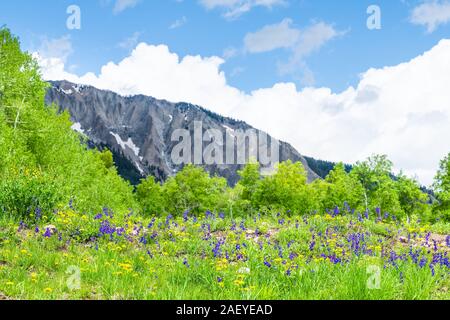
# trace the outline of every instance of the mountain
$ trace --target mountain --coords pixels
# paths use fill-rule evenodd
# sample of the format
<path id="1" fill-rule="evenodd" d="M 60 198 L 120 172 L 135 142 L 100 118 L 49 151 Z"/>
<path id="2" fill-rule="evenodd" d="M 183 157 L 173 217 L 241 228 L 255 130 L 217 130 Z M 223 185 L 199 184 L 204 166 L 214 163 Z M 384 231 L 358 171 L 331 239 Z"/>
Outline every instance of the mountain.
<path id="1" fill-rule="evenodd" d="M 119 173 L 133 184 L 137 184 L 141 178 L 151 174 L 161 181 L 180 170 L 183 166 L 173 159 L 172 153 L 175 147 L 180 144 L 181 139 L 172 139 L 172 135 L 175 131 L 180 129 L 194 137 L 195 128 L 200 122 L 204 132 L 211 129 L 221 133 L 224 145 L 227 141 L 239 141 L 235 136 L 247 130 L 253 130 L 257 136 L 266 134 L 252 127 L 244 122 L 224 117 L 198 106 L 187 103 L 174 103 L 141 95 L 129 96 L 125 97 L 110 91 L 100 90 L 90 86 L 74 84 L 66 81 L 53 81 L 46 95 L 46 104 L 55 103 L 61 111 L 66 110 L 70 113 L 73 124 L 73 129 L 87 136 L 89 146 L 101 149 L 108 148 L 113 154 Z M 308 165 L 306 159 L 289 144 L 284 142 L 279 142 L 279 160 L 301 161 L 306 169 L 309 182 L 319 177 Z M 239 179 L 237 171 L 244 166 L 240 164 L 206 164 L 202 166 L 210 173 L 225 177 L 230 185 L 234 185 Z M 250 152 L 249 145 L 236 143 L 233 148 L 235 156 L 232 161 L 226 162 L 236 163 L 238 146 L 244 147 L 246 154 Z M 259 147 L 265 147 L 269 151 L 271 145 L 258 138 Z M 202 147 L 204 152 L 210 144 L 213 140 L 203 143 Z M 193 142 L 189 151 L 187 147 L 181 155 L 188 151 L 195 153 Z M 227 154 L 228 150 L 224 149 L 223 154 Z M 210 153 L 215 156 L 217 151 Z M 268 141 L 272 141 L 268 134 Z"/>

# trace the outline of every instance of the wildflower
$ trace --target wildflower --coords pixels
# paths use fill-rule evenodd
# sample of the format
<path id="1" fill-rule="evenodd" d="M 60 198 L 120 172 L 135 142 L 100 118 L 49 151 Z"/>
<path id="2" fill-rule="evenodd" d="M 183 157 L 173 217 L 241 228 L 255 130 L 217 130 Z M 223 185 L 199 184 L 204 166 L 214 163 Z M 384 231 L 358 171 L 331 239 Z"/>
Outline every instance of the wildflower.
<path id="1" fill-rule="evenodd" d="M 190 268 L 190 266 L 188 262 L 187 258 L 184 258 L 183 263 L 187 268 Z"/>
<path id="2" fill-rule="evenodd" d="M 188 221 L 188 217 L 189 211 L 188 210 L 184 212 L 183 215 L 183 221 L 186 222 Z"/>
<path id="3" fill-rule="evenodd" d="M 35 209 L 35 216 L 36 220 L 40 220 L 42 215 L 42 211 L 39 207 Z"/>
<path id="4" fill-rule="evenodd" d="M 225 219 L 225 214 L 222 212 L 219 213 L 219 218 L 223 219 L 221 220 Z"/>
<path id="5" fill-rule="evenodd" d="M 100 212 L 100 214 L 97 214 L 94 218 L 94 220 L 99 220 L 103 218 L 103 216 Z"/>
<path id="6" fill-rule="evenodd" d="M 337 205 L 334 209 L 333 213 L 333 217 L 337 216 L 338 214 L 339 216 L 340 211 L 338 206 Z"/>
<path id="7" fill-rule="evenodd" d="M 53 235 L 52 234 L 50 228 L 46 228 L 46 230 L 44 234 L 43 235 L 44 237 L 49 238 Z"/>
<path id="8" fill-rule="evenodd" d="M 264 265 L 268 267 L 269 268 L 271 268 L 272 264 L 271 266 L 271 263 L 265 260 L 264 263 Z"/>
<path id="9" fill-rule="evenodd" d="M 151 229 L 154 225 L 156 219 L 154 218 L 153 218 L 147 227 L 149 229 Z"/>
<path id="10" fill-rule="evenodd" d="M 291 269 L 290 268 L 286 271 L 286 275 L 289 276 L 291 275 Z"/>
<path id="11" fill-rule="evenodd" d="M 446 237 L 446 243 L 447 247 L 450 247 L 450 235 Z"/>
<path id="12" fill-rule="evenodd" d="M 48 287 L 44 289 L 44 292 L 46 293 L 50 293 L 54 290 L 52 288 Z"/>
<path id="13" fill-rule="evenodd" d="M 39 227 L 36 227 L 35 229 L 35 233 L 39 233 L 40 232 Z"/>
<path id="14" fill-rule="evenodd" d="M 27 228 L 27 225 L 22 221 L 20 221 L 19 225 L 18 232 L 22 231 L 22 230 Z"/>

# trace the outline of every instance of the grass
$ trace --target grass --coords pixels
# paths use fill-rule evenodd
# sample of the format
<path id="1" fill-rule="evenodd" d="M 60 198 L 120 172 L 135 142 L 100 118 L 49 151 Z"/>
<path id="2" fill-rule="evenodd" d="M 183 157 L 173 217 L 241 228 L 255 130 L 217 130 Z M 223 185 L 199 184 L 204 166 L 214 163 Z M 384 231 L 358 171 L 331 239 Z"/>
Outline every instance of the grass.
<path id="1" fill-rule="evenodd" d="M 46 221 L 19 223 L 6 217 L 0 218 L 0 295 L 15 299 L 281 299 L 450 299 L 450 265 L 448 260 L 450 224 L 424 225 L 419 222 L 409 223 L 378 219 L 374 216 L 362 219 L 352 214 L 300 216 L 269 215 L 238 218 L 234 221 L 227 217 L 222 218 L 209 214 L 198 218 L 193 216 L 143 218 L 132 214 L 114 215 L 106 210 L 95 218 L 69 210 L 45 217 Z"/>

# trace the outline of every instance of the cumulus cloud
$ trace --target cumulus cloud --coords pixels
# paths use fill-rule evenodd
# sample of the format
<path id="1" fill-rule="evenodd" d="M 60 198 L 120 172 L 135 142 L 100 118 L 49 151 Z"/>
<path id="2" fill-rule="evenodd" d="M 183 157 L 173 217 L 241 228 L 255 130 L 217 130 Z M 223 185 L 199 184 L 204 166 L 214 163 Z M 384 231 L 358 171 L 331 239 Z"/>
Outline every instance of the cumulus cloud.
<path id="1" fill-rule="evenodd" d="M 271 8 L 275 6 L 287 4 L 284 0 L 199 0 L 200 4 L 209 9 L 221 8 L 225 9 L 224 17 L 230 19 L 234 19 L 249 11 L 255 7 L 261 6 Z"/>
<path id="2" fill-rule="evenodd" d="M 252 53 L 257 53 L 271 51 L 276 49 L 293 47 L 298 41 L 300 37 L 300 30 L 292 27 L 292 19 L 285 19 L 278 24 L 268 25 L 253 33 L 248 33 L 244 39 L 244 46 L 246 51 Z"/>
<path id="3" fill-rule="evenodd" d="M 129 56 L 118 63 L 111 62 L 102 67 L 100 74 L 90 73 L 80 77 L 65 70 L 64 63 L 61 59 L 40 59 L 44 76 L 48 80 L 66 79 L 75 82 L 93 85 L 102 89 L 112 90 L 124 95 L 143 94 L 174 101 L 186 101 L 200 105 L 222 114 L 243 120 L 258 128 L 266 131 L 277 138 L 289 142 L 303 154 L 334 161 L 355 162 L 375 153 L 387 154 L 395 163 L 397 169 L 403 169 L 407 174 L 417 175 L 423 184 L 430 184 L 439 161 L 450 149 L 450 92 L 447 87 L 450 82 L 450 40 L 443 40 L 429 51 L 405 63 L 379 69 L 371 69 L 362 74 L 358 85 L 337 93 L 328 88 L 318 88 L 310 87 L 299 89 L 292 83 L 278 83 L 268 88 L 263 88 L 247 93 L 229 85 L 225 74 L 221 69 L 224 59 L 217 57 L 185 56 L 181 58 L 163 45 L 156 46 L 140 43 Z"/>
<path id="4" fill-rule="evenodd" d="M 57 57 L 66 63 L 67 57 L 73 53 L 73 49 L 71 39 L 69 35 L 66 35 L 59 38 L 55 38 L 51 39 L 44 37 L 41 42 L 40 46 L 37 50 L 38 54 L 44 58 L 52 58 Z"/>
<path id="5" fill-rule="evenodd" d="M 114 15 L 115 14 L 118 14 L 125 10 L 129 8 L 132 8 L 136 6 L 140 0 L 116 0 L 113 10 Z"/>
<path id="6" fill-rule="evenodd" d="M 244 39 L 244 51 L 250 53 L 259 53 L 266 52 L 278 49 L 286 49 L 290 51 L 290 56 L 287 62 L 278 63 L 278 70 L 282 75 L 289 74 L 302 73 L 302 84 L 311 85 L 314 83 L 314 75 L 305 62 L 306 57 L 323 47 L 326 43 L 346 32 L 337 31 L 332 25 L 322 22 L 315 23 L 303 29 L 293 27 L 293 21 L 287 18 L 276 24 L 268 25 L 255 32 L 247 34 Z"/>
<path id="7" fill-rule="evenodd" d="M 410 21 L 414 24 L 426 26 L 427 32 L 431 33 L 435 31 L 440 25 L 446 24 L 450 22 L 450 1 L 447 0 L 443 1 L 431 0 L 433 1 L 427 1 L 419 5 L 413 9 L 410 19 Z"/>
<path id="8" fill-rule="evenodd" d="M 131 36 L 125 39 L 118 43 L 118 47 L 122 48 L 123 49 L 130 50 L 134 48 L 138 43 L 142 33 L 140 32 L 134 32 Z"/>

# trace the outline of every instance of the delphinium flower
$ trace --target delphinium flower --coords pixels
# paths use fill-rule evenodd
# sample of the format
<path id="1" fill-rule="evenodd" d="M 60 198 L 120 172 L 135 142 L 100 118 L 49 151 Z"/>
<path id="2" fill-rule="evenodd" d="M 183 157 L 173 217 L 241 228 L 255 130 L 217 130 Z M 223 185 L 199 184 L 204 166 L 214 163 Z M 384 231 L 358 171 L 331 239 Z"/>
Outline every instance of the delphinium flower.
<path id="1" fill-rule="evenodd" d="M 18 232 L 22 231 L 22 230 L 27 228 L 27 225 L 22 221 L 20 221 L 18 229 Z"/>
<path id="2" fill-rule="evenodd" d="M 446 243 L 447 247 L 450 247 L 450 236 L 449 234 L 446 238 Z"/>
<path id="3" fill-rule="evenodd" d="M 289 258 L 291 261 L 295 259 L 297 256 L 297 254 L 293 252 L 291 252 L 289 256 Z"/>
<path id="4" fill-rule="evenodd" d="M 304 224 L 307 225 L 308 223 L 307 217 L 305 216 L 304 215 L 303 220 Z"/>
<path id="5" fill-rule="evenodd" d="M 287 247 L 288 248 L 289 248 L 293 245 L 291 244 L 295 244 L 293 243 L 296 241 L 292 240 L 288 242 Z"/>
<path id="6" fill-rule="evenodd" d="M 205 213 L 205 214 L 206 219 L 210 219 L 208 218 L 214 219 L 214 215 L 211 211 L 207 210 Z"/>
<path id="7" fill-rule="evenodd" d="M 103 218 L 103 214 L 100 213 L 98 214 L 95 216 L 94 215 L 94 220 L 99 220 Z"/>
<path id="8" fill-rule="evenodd" d="M 377 207 L 378 208 L 375 208 L 376 213 L 378 218 L 381 219 L 381 208 Z"/>
<path id="9" fill-rule="evenodd" d="M 173 218 L 173 216 L 174 215 L 170 214 L 166 217 L 165 225 L 166 223 L 166 226 L 170 227 L 170 222 Z"/>
<path id="10" fill-rule="evenodd" d="M 422 257 L 419 263 L 419 267 L 422 268 L 427 264 L 427 259 L 428 258 Z"/>
<path id="11" fill-rule="evenodd" d="M 225 219 L 225 214 L 222 212 L 219 213 L 219 218 L 223 220 Z"/>
<path id="12" fill-rule="evenodd" d="M 153 217 L 151 221 L 147 227 L 149 229 L 151 229 L 153 227 L 156 220 L 155 218 L 154 219 Z"/>
<path id="13" fill-rule="evenodd" d="M 188 262 L 187 258 L 184 258 L 183 263 L 187 268 L 190 268 L 190 266 Z"/>
<path id="14" fill-rule="evenodd" d="M 285 221 L 285 219 L 279 219 L 278 221 L 279 225 L 284 225 Z"/>
<path id="15" fill-rule="evenodd" d="M 425 244 L 428 246 L 429 241 L 431 234 L 432 233 L 427 233 L 425 239 Z"/>
<path id="16" fill-rule="evenodd" d="M 36 220 L 40 220 L 42 215 L 42 211 L 41 208 L 37 207 L 35 210 L 35 216 Z"/>
<path id="17" fill-rule="evenodd" d="M 369 214 L 367 210 L 366 210 L 364 214 L 364 215 L 367 221 L 368 218 L 369 220 Z"/>
<path id="18" fill-rule="evenodd" d="M 268 267 L 269 268 L 273 267 L 272 266 L 271 263 L 266 260 L 264 261 L 264 265 Z"/>
<path id="19" fill-rule="evenodd" d="M 243 219 L 240 224 L 240 228 L 242 231 L 246 231 L 246 229 Z"/>
<path id="20" fill-rule="evenodd" d="M 340 211 L 338 206 L 337 206 L 334 208 L 333 215 L 331 216 L 336 217 L 338 214 L 339 216 Z"/>
<path id="21" fill-rule="evenodd" d="M 309 249 L 311 251 L 313 251 L 316 244 L 317 243 L 313 240 L 310 244 Z"/>
<path id="22" fill-rule="evenodd" d="M 221 256 L 221 247 L 224 243 L 224 241 L 222 240 L 218 240 L 215 245 L 213 249 L 212 250 L 213 253 L 215 258 Z"/>
<path id="23" fill-rule="evenodd" d="M 344 208 L 349 214 L 351 210 L 351 209 L 347 201 L 344 201 Z"/>
<path id="24" fill-rule="evenodd" d="M 100 235 L 112 235 L 116 230 L 110 223 L 108 220 L 103 220 L 99 229 Z"/>
<path id="25" fill-rule="evenodd" d="M 296 229 L 300 228 L 299 227 L 299 222 L 300 221 L 296 220 Z"/>
<path id="26" fill-rule="evenodd" d="M 51 232 L 50 228 L 46 228 L 46 230 L 44 234 L 43 235 L 44 237 L 49 238 L 52 236 L 52 232 Z"/>
<path id="27" fill-rule="evenodd" d="M 188 210 L 184 212 L 183 215 L 183 221 L 186 222 L 188 221 L 188 217 L 189 211 Z"/>
<path id="28" fill-rule="evenodd" d="M 287 276 L 291 276 L 291 269 L 289 268 L 286 272 L 286 274 Z"/>
<path id="29" fill-rule="evenodd" d="M 144 236 L 142 236 L 139 241 L 139 243 L 143 244 L 144 245 L 148 244 L 147 243 L 147 238 Z"/>
<path id="30" fill-rule="evenodd" d="M 388 219 L 389 217 L 389 213 L 387 212 L 385 212 L 384 217 L 384 219 Z"/>
<path id="31" fill-rule="evenodd" d="M 231 227 L 230 228 L 231 231 L 235 231 L 236 229 L 236 224 L 233 220 Z"/>

